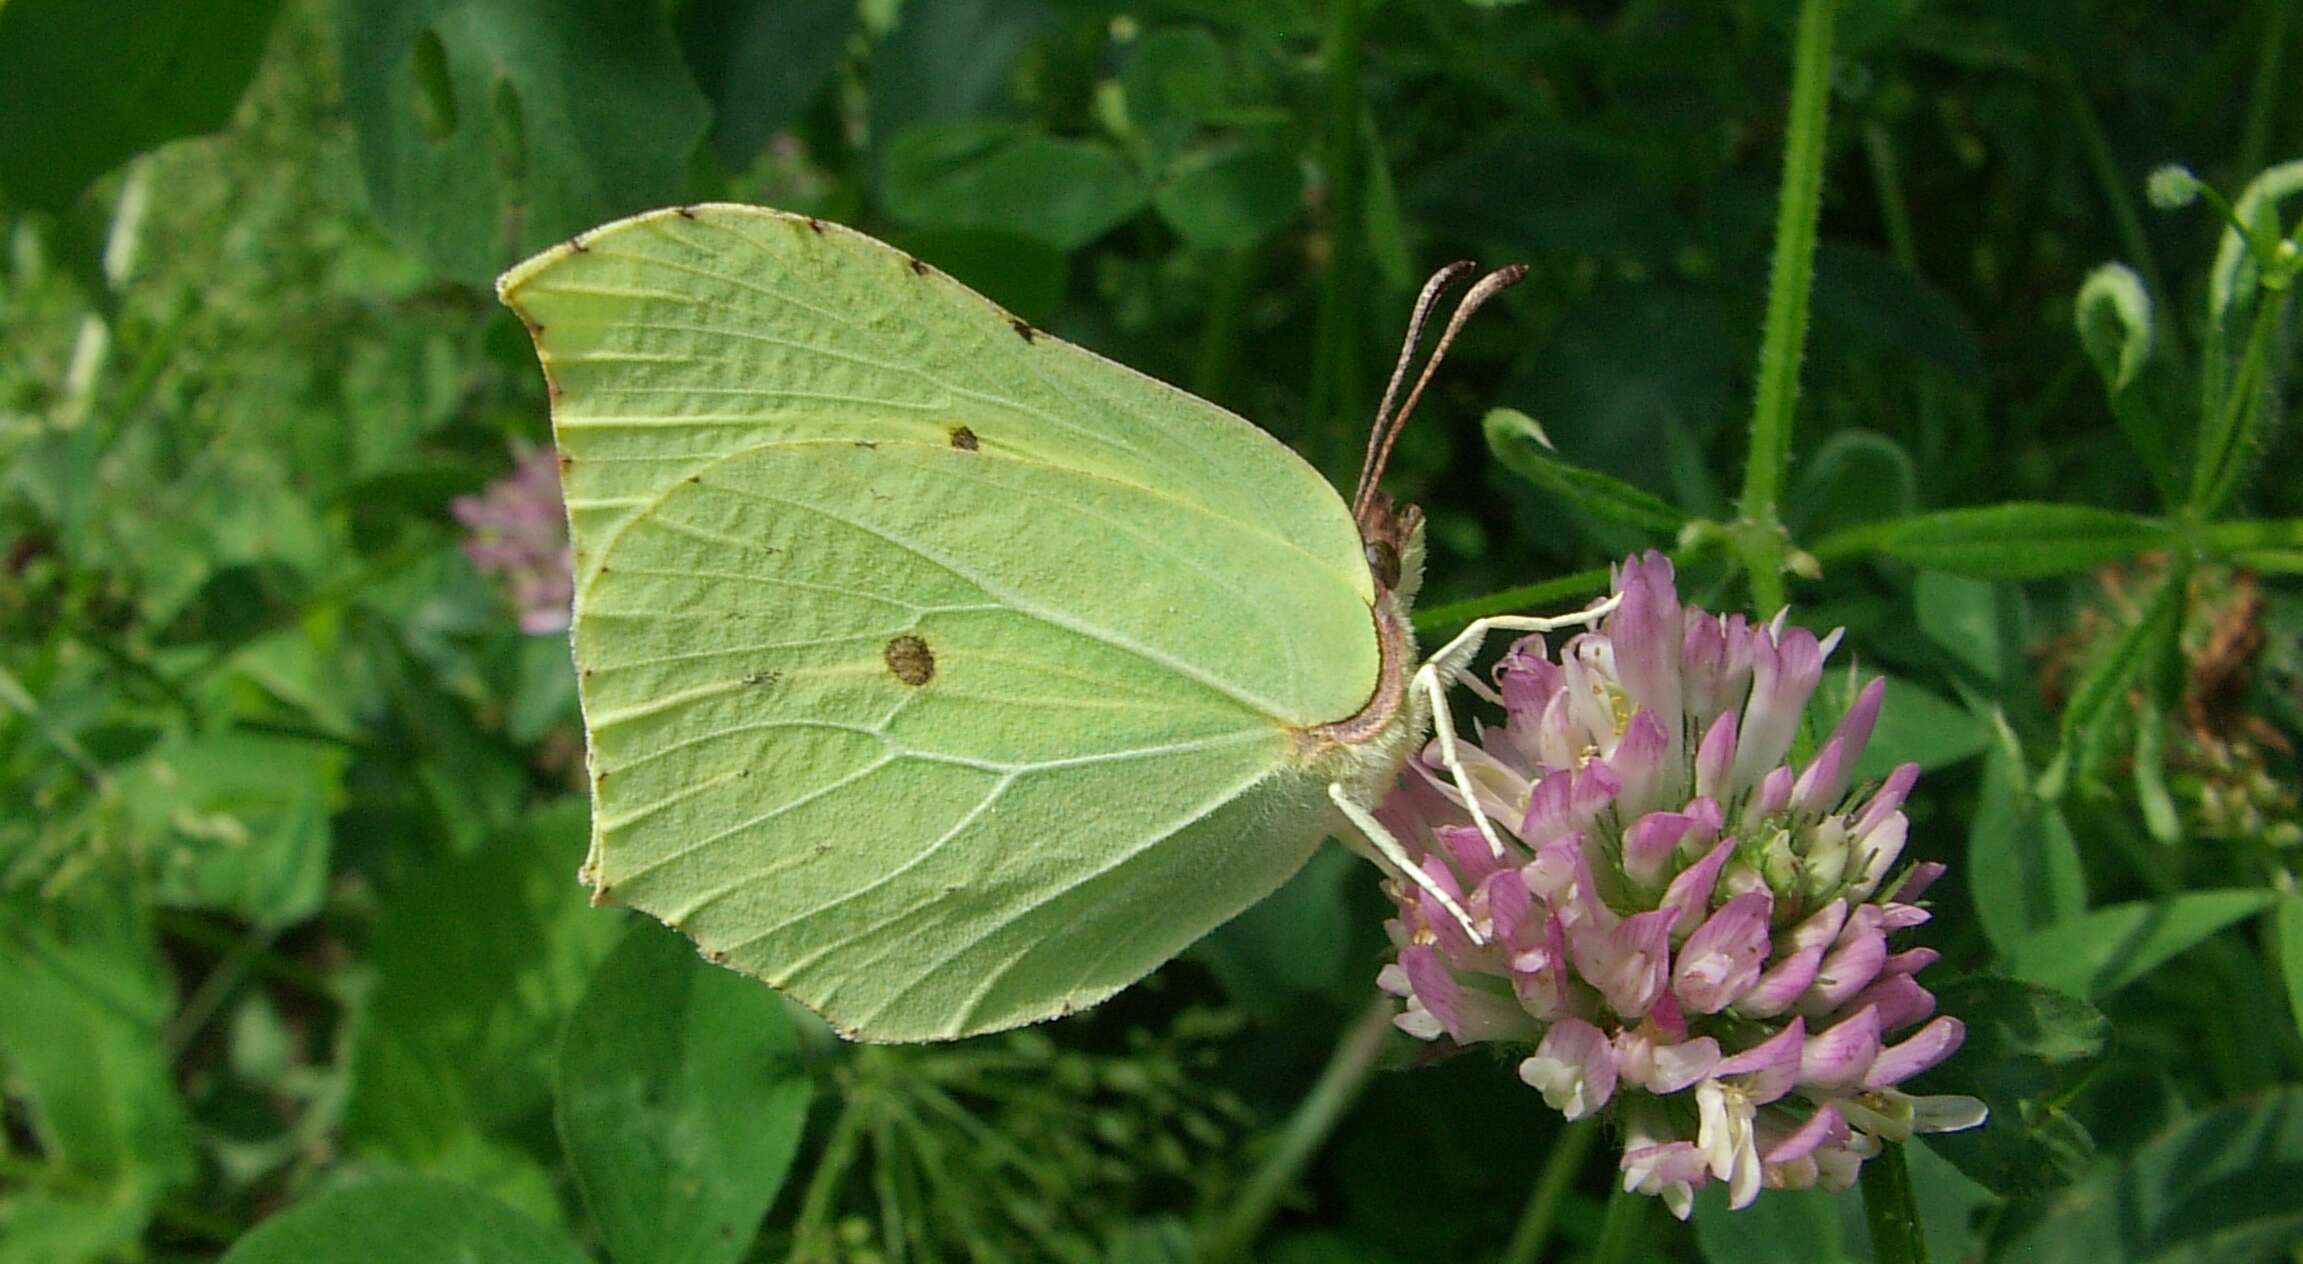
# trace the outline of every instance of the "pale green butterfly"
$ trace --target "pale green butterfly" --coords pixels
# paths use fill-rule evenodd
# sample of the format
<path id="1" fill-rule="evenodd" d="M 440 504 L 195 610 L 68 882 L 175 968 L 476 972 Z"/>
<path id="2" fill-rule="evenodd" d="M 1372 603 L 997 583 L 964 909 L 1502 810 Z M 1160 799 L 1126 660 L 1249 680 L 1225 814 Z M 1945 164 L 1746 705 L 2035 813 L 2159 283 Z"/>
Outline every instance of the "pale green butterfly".
<path id="1" fill-rule="evenodd" d="M 1374 486 L 1391 441 L 1465 315 L 1520 272 L 1494 272 L 1469 291 L 1402 408 L 1392 409 L 1430 307 L 1471 265 L 1446 268 L 1423 290 L 1350 507 L 1290 449 L 1231 413 L 1036 330 L 918 259 L 836 224 L 760 208 L 708 204 L 642 214 L 586 234 L 506 272 L 498 293 L 528 324 L 547 376 L 575 556 L 573 648 L 590 750 L 594 832 L 583 875 L 596 900 L 642 908 L 692 937 L 708 957 L 760 977 L 861 1040 L 954 1038 L 1045 1019 L 1098 1003 L 1275 889 L 1333 832 L 1402 880 L 1431 884 L 1372 815 L 1436 712 L 1443 759 L 1470 804 L 1443 693 L 1490 627 L 1542 628 L 1587 618 L 1484 620 L 1416 670 L 1408 612 L 1421 566 L 1420 513 L 1394 507 Z"/>

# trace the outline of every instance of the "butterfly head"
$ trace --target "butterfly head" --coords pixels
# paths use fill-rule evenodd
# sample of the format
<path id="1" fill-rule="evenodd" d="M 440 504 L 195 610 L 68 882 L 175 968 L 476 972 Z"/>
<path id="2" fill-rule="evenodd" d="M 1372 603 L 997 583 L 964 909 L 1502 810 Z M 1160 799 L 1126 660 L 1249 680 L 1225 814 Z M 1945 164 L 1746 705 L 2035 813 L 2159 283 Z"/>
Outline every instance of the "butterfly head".
<path id="1" fill-rule="evenodd" d="M 1423 516 L 1418 506 L 1397 504 L 1379 492 L 1370 500 L 1358 519 L 1365 557 L 1380 598 L 1390 598 L 1404 613 L 1420 587 L 1424 559 Z"/>

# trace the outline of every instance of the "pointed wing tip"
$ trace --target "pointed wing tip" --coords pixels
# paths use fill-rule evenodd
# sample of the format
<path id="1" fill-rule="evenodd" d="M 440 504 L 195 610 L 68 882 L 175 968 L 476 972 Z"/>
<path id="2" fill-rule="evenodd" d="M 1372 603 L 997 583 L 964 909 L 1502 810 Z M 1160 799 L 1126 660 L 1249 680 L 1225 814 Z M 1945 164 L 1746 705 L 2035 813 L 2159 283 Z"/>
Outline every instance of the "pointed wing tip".
<path id="1" fill-rule="evenodd" d="M 831 225 L 819 219 L 773 208 L 733 202 L 703 202 L 661 207 L 608 222 L 586 230 L 541 251 L 507 269 L 496 280 L 494 288 L 499 301 L 519 312 L 520 306 L 514 291 L 559 263 L 586 253 L 594 243 L 630 229 L 667 220 L 696 222 L 754 216 L 804 223 L 819 232 Z"/>

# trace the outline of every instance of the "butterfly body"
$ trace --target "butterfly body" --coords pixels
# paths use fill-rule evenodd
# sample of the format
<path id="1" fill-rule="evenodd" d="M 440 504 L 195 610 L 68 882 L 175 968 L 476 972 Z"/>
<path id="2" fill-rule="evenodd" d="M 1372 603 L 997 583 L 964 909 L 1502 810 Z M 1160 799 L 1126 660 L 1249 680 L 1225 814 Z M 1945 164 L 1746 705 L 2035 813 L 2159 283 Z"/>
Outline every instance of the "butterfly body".
<path id="1" fill-rule="evenodd" d="M 1419 543 L 1412 512 L 1381 533 L 1409 578 L 1387 585 L 1372 572 L 1360 521 L 1309 465 L 1241 419 L 1036 330 L 918 260 L 838 225 L 756 208 L 700 205 L 622 220 L 512 270 L 499 289 L 530 327 L 547 374 L 575 550 L 574 650 L 589 742 L 595 821 L 585 875 L 597 898 L 649 911 L 863 1039 L 913 1040 L 995 1030 L 1093 1005 L 1276 888 L 1338 824 L 1334 794 L 1377 802 L 1424 731 L 1407 616 Z"/>

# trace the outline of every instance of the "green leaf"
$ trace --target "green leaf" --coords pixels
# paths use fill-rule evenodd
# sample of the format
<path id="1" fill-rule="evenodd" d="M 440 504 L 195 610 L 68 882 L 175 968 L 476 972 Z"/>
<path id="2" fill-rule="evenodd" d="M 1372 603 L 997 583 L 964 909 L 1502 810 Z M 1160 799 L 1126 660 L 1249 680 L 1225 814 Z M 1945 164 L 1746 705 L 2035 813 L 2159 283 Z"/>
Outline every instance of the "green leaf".
<path id="1" fill-rule="evenodd" d="M 1877 778 L 1906 762 L 1917 762 L 1923 771 L 1947 766 L 1973 757 L 1983 751 L 1991 740 L 1987 724 L 1967 709 L 1901 677 L 1887 676 L 1882 708 L 1872 738 L 1855 767 L 1857 777 Z"/>
<path id="2" fill-rule="evenodd" d="M 2079 339 L 2102 379 L 2116 421 L 2145 464 L 2163 497 L 2171 501 L 2177 494 L 2173 452 L 2166 421 L 2143 376 L 2154 348 L 2153 306 L 2139 276 L 2123 264 L 2106 264 L 2089 275 L 2079 290 L 2075 306 L 2075 320 Z"/>
<path id="3" fill-rule="evenodd" d="M 1982 579 L 2029 580 L 2081 571 L 2175 542 L 2168 526 L 2155 520 L 2087 506 L 2038 503 L 2013 503 L 1988 507 L 1947 510 L 1842 530 L 1818 542 L 1812 551 L 1825 561 L 1878 553 L 1918 566 Z"/>
<path id="4" fill-rule="evenodd" d="M 686 60 L 714 111 L 710 140 L 722 161 L 738 171 L 749 165 L 776 133 L 792 125 L 820 93 L 840 61 L 855 23 L 856 0 L 690 0 L 679 20 L 679 36 Z"/>
<path id="5" fill-rule="evenodd" d="M 1968 885 L 1973 894 L 1979 923 L 1992 943 L 2005 953 L 2043 928 L 2076 918 L 2087 908 L 2083 866 L 2075 840 L 2059 807 L 2030 793 L 2029 779 L 2011 752 L 1995 747 L 1988 758 L 1969 836 Z"/>
<path id="6" fill-rule="evenodd" d="M 1321 993 L 1345 979 L 1352 930 L 1347 897 L 1348 885 L 1365 875 L 1356 860 L 1339 848 L 1324 848 L 1279 890 L 1197 943 L 1188 955 L 1206 964 L 1237 1003 L 1254 1013 L 1273 1014 L 1303 993 Z"/>
<path id="7" fill-rule="evenodd" d="M 397 1176 L 374 1179 L 309 1198 L 268 1219 L 235 1243 L 220 1264 L 521 1264 L 585 1264 L 583 1254 L 563 1236 L 479 1190 L 450 1181 Z"/>
<path id="8" fill-rule="evenodd" d="M 2303 1088 L 2292 1087 L 2220 1106 L 2181 1120 L 2120 1162 L 2104 1164 L 2021 1220 L 1996 1246 L 1991 1257 L 2035 1264 L 2230 1264 L 2237 1261 L 2285 1259 L 2303 1232 L 2303 1203 L 2294 1196 L 2303 1185 Z"/>
<path id="9" fill-rule="evenodd" d="M 2011 973 L 2049 987 L 2094 998 L 2110 994 L 2232 924 L 2269 906 L 2275 897 L 2272 892 L 2253 890 L 2190 891 L 2160 900 L 2118 904 L 2037 929 L 2006 947 L 2005 964 Z"/>
<path id="10" fill-rule="evenodd" d="M 167 141 L 225 127 L 263 52 L 280 0 L 217 0 L 192 6 L 177 0 L 10 0 L 0 6 L 0 150 L 0 192 L 28 209 L 60 210 L 71 204 L 91 181 L 124 160 Z"/>
<path id="11" fill-rule="evenodd" d="M 1955 660 L 1974 671 L 1985 682 L 2000 683 L 2007 669 L 2007 653 L 2001 634 L 1999 588 L 1991 583 L 1925 570 L 1915 577 L 1912 601 L 1920 631 Z"/>
<path id="12" fill-rule="evenodd" d="M 871 117 L 874 151 L 884 159 L 887 143 L 918 123 L 959 121 L 1008 112 L 1014 68 L 1020 54 L 1052 20 L 1048 8 L 1035 0 L 939 0 L 935 3 L 904 4 L 897 13 L 897 22 L 871 53 Z"/>
<path id="13" fill-rule="evenodd" d="M 2303 894 L 2288 892 L 2280 898 L 2276 915 L 2275 926 L 2279 971 L 2285 982 L 2290 1011 L 2299 1031 L 2303 1033 Z"/>
<path id="14" fill-rule="evenodd" d="M 1981 1129 L 1930 1137 L 1927 1145 L 1974 1181 L 2003 1196 L 2022 1197 L 2065 1184 L 2090 1165 L 2095 1148 L 2091 1137 L 2060 1105 L 2101 1054 L 2111 1034 L 2108 1019 L 2086 1001 L 2007 978 L 1974 976 L 1935 986 L 1941 1012 L 1958 1016 L 1966 1024 L 1966 1037 L 1957 1055 L 1903 1087 L 1917 1093 L 1970 1095 L 1987 1103 L 1991 1117 Z"/>
<path id="15" fill-rule="evenodd" d="M 886 152 L 884 198 L 894 217 L 924 229 L 1000 231 L 1038 240 L 1065 252 L 1077 249 L 1141 211 L 1149 196 L 1136 174 L 1111 148 L 1091 142 L 1059 139 L 1020 125 L 981 121 L 920 124 L 892 140 Z"/>
<path id="16" fill-rule="evenodd" d="M 193 1177 L 195 1162 L 186 1114 L 172 1079 L 162 1034 L 172 1001 L 171 982 L 158 959 L 145 911 L 127 887 L 90 874 L 60 893 L 37 898 L 26 892 L 0 901 L 0 1068 L 13 1100 L 21 1100 L 38 1155 L 65 1186 L 103 1195 L 106 1203 L 141 1211 L 164 1191 Z M 9 1213 L 46 1220 L 38 1209 L 18 1207 Z"/>
<path id="17" fill-rule="evenodd" d="M 1827 437 L 1797 469 L 1792 493 L 1784 506 L 1784 516 L 1795 538 L 1808 538 L 1855 525 L 1911 514 L 1918 504 L 1916 467 L 1902 445 L 1882 434 L 1863 430 L 1844 430 Z"/>
<path id="18" fill-rule="evenodd" d="M 389 892 L 370 950 L 376 979 L 368 1001 L 365 1036 L 355 1052 L 343 1133 L 356 1151 L 427 1171 L 476 1180 L 542 1214 L 556 1203 L 538 1156 L 505 1148 L 500 1139 L 542 1123 L 550 1104 L 554 1041 L 592 969 L 622 931 L 623 918 L 591 908 L 574 875 L 588 838 L 582 801 L 569 799 L 539 813 L 523 830 L 488 838 L 471 856 L 427 867 Z"/>
<path id="19" fill-rule="evenodd" d="M 1223 49 L 1213 34 L 1196 26 L 1153 31 L 1140 40 L 1119 79 L 1129 127 L 1146 148 L 1154 170 L 1162 170 L 1202 125 L 1212 121 L 1225 107 L 1227 90 Z"/>
<path id="20" fill-rule="evenodd" d="M 1204 157 L 1179 163 L 1153 198 L 1156 211 L 1187 243 L 1203 249 L 1226 250 L 1249 247 L 1297 220 L 1303 209 L 1303 175 L 1292 154 L 1277 148 L 1253 148 L 1218 157 Z"/>
<path id="21" fill-rule="evenodd" d="M 1602 518 L 1641 528 L 1668 540 L 1688 521 L 1686 514 L 1649 493 L 1605 474 L 1568 464 L 1556 455 L 1540 425 L 1524 414 L 1512 409 L 1493 409 L 1482 423 L 1491 451 L 1508 468 L 1542 488 Z"/>
<path id="22" fill-rule="evenodd" d="M 343 101 L 357 133 L 362 173 L 375 214 L 400 242 L 446 276 L 479 286 L 514 261 L 608 219 L 681 200 L 685 192 L 689 159 L 710 118 L 656 5 L 576 0 L 541 7 L 522 0 L 342 0 Z"/>
<path id="23" fill-rule="evenodd" d="M 567 1026 L 557 1065 L 557 1116 L 562 1137 L 597 1228 L 618 1264 L 728 1264 L 746 1255 L 796 1153 L 812 1088 L 780 996 L 757 981 L 705 963 L 680 936 L 655 924 L 635 924 L 619 946 L 600 964 Z"/>
<path id="24" fill-rule="evenodd" d="M 2152 304 L 2139 276 L 2124 264 L 2110 263 L 2095 269 L 2080 286 L 2075 306 L 2076 324 L 2081 343 L 2104 380 L 2107 391 L 2115 395 L 2132 384 L 2149 357 L 2153 344 Z"/>
<path id="25" fill-rule="evenodd" d="M 147 1209 L 138 1202 L 102 1201 L 30 1189 L 0 1192 L 0 1264 L 87 1264 L 135 1257 L 135 1245 L 147 1222 Z"/>
<path id="26" fill-rule="evenodd" d="M 160 903 L 219 909 L 262 926 L 283 926 L 312 916 L 324 900 L 332 846 L 331 812 L 340 804 L 346 752 L 335 744 L 230 730 L 203 735 L 175 734 L 147 754 L 123 781 L 131 819 L 147 837 L 165 842 L 157 851 L 155 897 Z"/>

